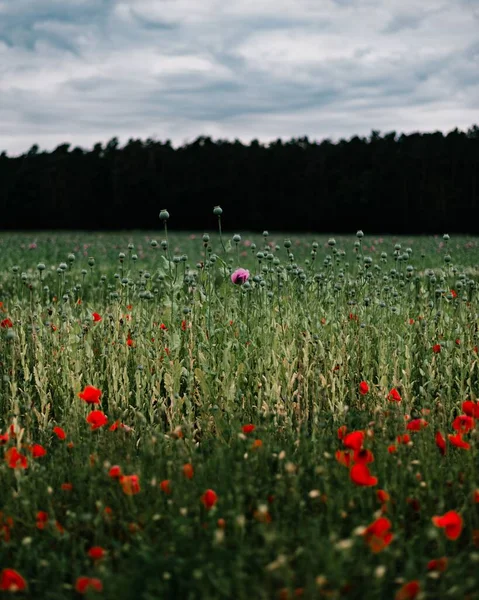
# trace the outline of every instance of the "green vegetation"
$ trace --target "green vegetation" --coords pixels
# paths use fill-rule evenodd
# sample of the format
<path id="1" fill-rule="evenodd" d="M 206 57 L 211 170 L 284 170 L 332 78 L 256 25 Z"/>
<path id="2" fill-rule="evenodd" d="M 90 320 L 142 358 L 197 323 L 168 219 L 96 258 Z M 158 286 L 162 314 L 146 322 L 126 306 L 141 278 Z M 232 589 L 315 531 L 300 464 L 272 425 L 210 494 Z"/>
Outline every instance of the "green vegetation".
<path id="1" fill-rule="evenodd" d="M 171 234 L 166 230 L 155 234 L 2 234 L 0 281 L 0 441 L 5 458 L 0 465 L 0 583 L 5 597 L 61 599 L 73 597 L 217 599 L 356 598 L 474 598 L 478 588 L 479 534 L 478 444 L 475 417 L 479 418 L 477 240 L 455 237 L 418 238 L 318 237 L 252 236 Z M 240 267 L 250 272 L 234 284 L 230 275 Z"/>

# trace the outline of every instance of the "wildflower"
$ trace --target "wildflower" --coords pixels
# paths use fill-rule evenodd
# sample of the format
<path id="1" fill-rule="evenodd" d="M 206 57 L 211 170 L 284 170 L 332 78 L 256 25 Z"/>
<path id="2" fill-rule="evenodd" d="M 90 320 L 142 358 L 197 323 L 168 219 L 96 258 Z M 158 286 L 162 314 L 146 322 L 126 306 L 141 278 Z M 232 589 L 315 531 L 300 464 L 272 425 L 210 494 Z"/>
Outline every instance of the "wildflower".
<path id="1" fill-rule="evenodd" d="M 111 467 L 109 471 L 109 476 L 112 478 L 118 478 L 122 476 L 121 466 L 115 465 Z"/>
<path id="2" fill-rule="evenodd" d="M 193 478 L 194 474 L 194 469 L 191 463 L 187 463 L 183 465 L 183 473 L 186 478 L 191 480 Z"/>
<path id="3" fill-rule="evenodd" d="M 131 337 L 129 333 L 127 337 L 126 343 L 129 347 L 133 347 L 134 345 L 134 341 Z"/>
<path id="4" fill-rule="evenodd" d="M 376 491 L 376 496 L 379 502 L 382 503 L 388 502 L 390 500 L 390 496 L 389 493 L 384 490 L 381 489 Z"/>
<path id="5" fill-rule="evenodd" d="M 414 580 L 404 584 L 398 591 L 395 596 L 395 600 L 413 600 L 418 596 L 420 589 L 420 585 L 418 580 Z"/>
<path id="6" fill-rule="evenodd" d="M 205 491 L 205 492 L 201 497 L 201 501 L 207 510 L 209 510 L 216 504 L 217 500 L 217 495 L 214 490 L 210 489 L 209 489 Z"/>
<path id="7" fill-rule="evenodd" d="M 29 449 L 33 458 L 37 458 L 45 456 L 47 453 L 46 449 L 41 445 L 39 444 L 35 444 L 29 447 Z"/>
<path id="8" fill-rule="evenodd" d="M 475 503 L 479 503 L 479 489 L 475 489 L 473 492 L 473 500 Z"/>
<path id="9" fill-rule="evenodd" d="M 359 450 L 362 446 L 364 439 L 365 435 L 363 431 L 355 431 L 346 435 L 343 440 L 343 443 L 345 447 L 355 450 Z"/>
<path id="10" fill-rule="evenodd" d="M 416 419 L 414 419 L 409 422 L 406 427 L 407 430 L 412 431 L 419 431 L 424 428 L 428 426 L 428 422 L 424 419 L 420 418 Z"/>
<path id="11" fill-rule="evenodd" d="M 399 393 L 396 388 L 392 388 L 389 393 L 388 396 L 388 400 L 391 401 L 400 402 L 402 399 Z"/>
<path id="12" fill-rule="evenodd" d="M 99 404 L 101 395 L 102 395 L 102 391 L 93 386 L 89 385 L 84 388 L 84 390 L 78 393 L 78 397 L 85 401 L 86 403 L 91 404 Z"/>
<path id="13" fill-rule="evenodd" d="M 48 513 L 44 511 L 38 511 L 36 517 L 36 525 L 37 529 L 42 530 L 45 528 L 48 522 Z"/>
<path id="14" fill-rule="evenodd" d="M 100 579 L 94 578 L 82 577 L 78 577 L 75 584 L 75 589 L 78 593 L 82 594 L 86 594 L 90 590 L 97 592 L 102 592 L 103 588 L 103 585 Z"/>
<path id="15" fill-rule="evenodd" d="M 368 486 L 373 486 L 377 485 L 378 479 L 370 474 L 369 468 L 364 464 L 355 464 L 350 471 L 350 477 L 351 481 L 357 485 Z"/>
<path id="16" fill-rule="evenodd" d="M 93 312 L 95 313 L 92 313 L 92 317 L 94 322 L 99 322 L 103 319 L 102 318 L 97 312 Z"/>
<path id="17" fill-rule="evenodd" d="M 453 540 L 457 540 L 461 534 L 463 525 L 463 520 L 460 514 L 453 510 L 446 512 L 443 516 L 433 516 L 432 521 L 434 525 L 441 528 L 445 528 L 445 534 L 448 539 Z"/>
<path id="18" fill-rule="evenodd" d="M 252 449 L 256 449 L 261 448 L 263 444 L 262 440 L 258 439 L 257 439 L 255 440 L 254 440 L 251 446 Z"/>
<path id="19" fill-rule="evenodd" d="M 347 431 L 347 426 L 345 425 L 343 425 L 339 427 L 337 431 L 337 436 L 339 440 L 343 440 L 346 435 Z"/>
<path id="20" fill-rule="evenodd" d="M 16 592 L 25 590 L 27 586 L 25 579 L 14 569 L 4 568 L 0 575 L 0 590 L 3 591 Z"/>
<path id="21" fill-rule="evenodd" d="M 456 447 L 468 450 L 470 449 L 470 444 L 464 441 L 462 437 L 462 433 L 458 433 L 454 435 L 452 434 L 448 434 L 448 438 L 450 443 L 454 445 Z"/>
<path id="22" fill-rule="evenodd" d="M 352 458 L 351 451 L 337 450 L 335 454 L 335 457 L 338 462 L 344 466 L 349 468 L 351 464 Z"/>
<path id="23" fill-rule="evenodd" d="M 235 271 L 231 274 L 231 279 L 234 284 L 241 285 L 245 283 L 249 278 L 250 274 L 249 270 L 241 268 L 240 268 Z"/>
<path id="24" fill-rule="evenodd" d="M 160 482 L 159 486 L 162 491 L 166 494 L 171 494 L 170 480 L 164 480 Z"/>
<path id="25" fill-rule="evenodd" d="M 131 475 L 129 476 L 121 476 L 119 479 L 120 485 L 122 486 L 123 492 L 127 495 L 134 495 L 140 493 L 139 477 L 136 475 Z"/>
<path id="26" fill-rule="evenodd" d="M 57 426 L 53 428 L 53 433 L 61 440 L 65 440 L 66 436 L 66 434 L 64 430 L 60 427 Z"/>
<path id="27" fill-rule="evenodd" d="M 391 522 L 386 517 L 380 517 L 368 526 L 364 532 L 363 535 L 372 552 L 377 553 L 385 549 L 391 542 L 393 538 L 393 534 L 390 532 L 391 526 Z"/>
<path id="28" fill-rule="evenodd" d="M 446 455 L 446 441 L 441 432 L 437 431 L 435 435 L 435 441 L 436 445 L 439 449 L 442 455 Z"/>
<path id="29" fill-rule="evenodd" d="M 397 446 L 393 444 L 388 446 L 388 453 L 392 454 L 397 452 Z"/>
<path id="30" fill-rule="evenodd" d="M 88 551 L 88 556 L 94 560 L 99 560 L 103 558 L 104 558 L 105 554 L 106 554 L 104 549 L 102 547 L 98 546 L 93 546 L 95 547 L 91 547 Z"/>
<path id="31" fill-rule="evenodd" d="M 4 318 L 0 323 L 0 327 L 3 328 L 11 328 L 13 327 L 13 323 L 11 319 L 9 318 Z"/>
<path id="32" fill-rule="evenodd" d="M 18 451 L 14 446 L 5 452 L 5 459 L 9 467 L 12 468 L 26 469 L 28 466 L 28 461 L 26 457 L 20 453 Z"/>
<path id="33" fill-rule="evenodd" d="M 436 571 L 443 572 L 447 569 L 448 561 L 447 557 L 442 557 L 442 558 L 430 560 L 427 565 L 427 569 L 430 571 Z"/>
<path id="34" fill-rule="evenodd" d="M 182 320 L 181 325 L 181 329 L 182 331 L 186 331 L 186 330 L 188 326 L 187 322 L 186 320 Z"/>
<path id="35" fill-rule="evenodd" d="M 462 403 L 462 409 L 465 414 L 471 417 L 479 418 L 479 402 L 474 403 L 474 402 L 467 400 Z"/>
<path id="36" fill-rule="evenodd" d="M 475 427 L 475 422 L 473 417 L 468 415 L 458 415 L 454 420 L 452 424 L 452 428 L 457 431 L 464 434 L 468 432 Z"/>
<path id="37" fill-rule="evenodd" d="M 94 430 L 99 428 L 107 424 L 108 418 L 103 412 L 98 410 L 94 410 L 89 413 L 86 419 L 87 423 L 91 424 L 91 429 Z"/>
<path id="38" fill-rule="evenodd" d="M 433 352 L 436 354 L 440 353 L 441 351 L 441 345 L 439 344 L 435 344 L 432 348 Z"/>
<path id="39" fill-rule="evenodd" d="M 367 382 L 366 381 L 362 381 L 359 385 L 359 393 L 362 395 L 366 395 L 369 391 L 369 387 Z"/>
<path id="40" fill-rule="evenodd" d="M 355 450 L 354 453 L 353 458 L 353 462 L 357 464 L 367 464 L 373 462 L 374 462 L 374 456 L 372 452 L 370 450 L 366 449 L 361 449 L 359 450 Z"/>
<path id="41" fill-rule="evenodd" d="M 396 438 L 397 442 L 400 444 L 408 444 L 411 440 L 410 435 L 408 434 L 404 434 L 402 435 L 398 435 Z"/>
<path id="42" fill-rule="evenodd" d="M 5 445 L 9 440 L 9 434 L 7 433 L 3 434 L 0 434 L 0 445 Z"/>
<path id="43" fill-rule="evenodd" d="M 252 424 L 247 424 L 242 426 L 242 430 L 244 434 L 248 434 L 254 431 L 256 427 Z"/>
<path id="44" fill-rule="evenodd" d="M 73 486 L 71 483 L 67 482 L 61 484 L 61 489 L 64 491 L 72 491 L 73 487 Z"/>

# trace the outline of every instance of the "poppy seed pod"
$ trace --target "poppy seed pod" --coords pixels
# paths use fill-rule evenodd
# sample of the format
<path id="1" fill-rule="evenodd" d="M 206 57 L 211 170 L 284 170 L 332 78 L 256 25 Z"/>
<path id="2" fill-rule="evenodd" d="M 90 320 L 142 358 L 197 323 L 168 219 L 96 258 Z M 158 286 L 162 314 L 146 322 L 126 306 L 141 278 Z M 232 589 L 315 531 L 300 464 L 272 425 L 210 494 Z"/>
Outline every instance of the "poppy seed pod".
<path id="1" fill-rule="evenodd" d="M 221 215 L 223 211 L 221 207 L 219 206 L 215 206 L 213 210 L 213 214 L 216 216 L 221 216 Z"/>
<path id="2" fill-rule="evenodd" d="M 164 221 L 168 220 L 170 216 L 167 210 L 166 209 L 162 209 L 159 214 L 159 216 L 160 220 Z"/>

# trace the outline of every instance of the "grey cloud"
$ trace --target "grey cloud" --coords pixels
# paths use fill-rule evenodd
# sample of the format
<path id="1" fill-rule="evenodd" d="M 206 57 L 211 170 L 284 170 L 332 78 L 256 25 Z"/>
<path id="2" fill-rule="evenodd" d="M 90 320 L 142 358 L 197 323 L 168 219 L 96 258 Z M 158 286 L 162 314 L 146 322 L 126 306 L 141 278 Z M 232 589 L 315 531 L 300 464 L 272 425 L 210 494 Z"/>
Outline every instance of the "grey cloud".
<path id="1" fill-rule="evenodd" d="M 344 137 L 367 134 L 371 129 L 406 131 L 419 128 L 449 129 L 471 125 L 479 107 L 477 23 L 471 17 L 473 3 L 462 0 L 457 5 L 431 0 L 426 9 L 417 11 L 417 0 L 329 0 L 319 3 L 315 0 L 237 0 L 233 6 L 217 0 L 179 0 L 164 2 L 148 0 L 31 0 L 0 1 L 0 64 L 0 148 L 15 153 L 26 150 L 34 143 L 50 148 L 62 142 L 85 146 L 117 136 L 121 138 L 157 136 L 177 144 L 201 134 L 246 140 L 308 135 L 311 139 Z"/>

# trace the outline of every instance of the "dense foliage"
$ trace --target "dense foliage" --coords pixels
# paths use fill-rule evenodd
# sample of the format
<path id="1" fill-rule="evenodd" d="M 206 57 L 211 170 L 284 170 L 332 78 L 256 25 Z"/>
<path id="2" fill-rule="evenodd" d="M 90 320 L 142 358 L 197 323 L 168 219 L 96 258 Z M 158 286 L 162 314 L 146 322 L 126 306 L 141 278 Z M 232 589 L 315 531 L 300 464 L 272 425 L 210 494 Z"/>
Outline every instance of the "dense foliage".
<path id="1" fill-rule="evenodd" d="M 416 238 L 366 237 L 292 237 L 286 240 L 268 236 L 171 235 L 166 229 L 159 234 L 3 234 L 0 240 L 0 439 L 2 458 L 0 469 L 0 589 L 8 597 L 60 600 L 69 597 L 218 599 L 361 598 L 474 598 L 479 584 L 479 501 L 477 419 L 479 415 L 477 240 L 455 237 Z"/>
<path id="2" fill-rule="evenodd" d="M 373 132 L 369 138 L 354 137 L 349 140 L 313 142 L 302 138 L 263 145 L 254 140 L 249 144 L 201 137 L 176 149 L 169 142 L 132 140 L 121 148 L 116 138 L 103 145 L 98 143 L 89 151 L 63 144 L 50 152 L 41 152 L 37 146 L 18 158 L 0 154 L 0 195 L 1 227 L 5 229 L 151 229 L 156 218 L 158 204 L 167 206 L 182 218 L 175 224 L 178 230 L 202 230 L 212 225 L 205 216 L 212 205 L 220 204 L 227 210 L 226 229 L 260 231 L 264 228 L 293 231 L 348 232 L 360 226 L 369 231 L 397 233 L 433 233 L 444 230 L 477 234 L 479 225 L 479 128 L 475 125 L 466 132 L 435 133 L 402 135 Z"/>

